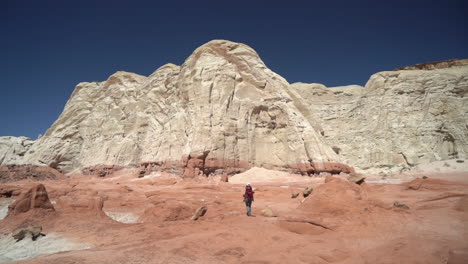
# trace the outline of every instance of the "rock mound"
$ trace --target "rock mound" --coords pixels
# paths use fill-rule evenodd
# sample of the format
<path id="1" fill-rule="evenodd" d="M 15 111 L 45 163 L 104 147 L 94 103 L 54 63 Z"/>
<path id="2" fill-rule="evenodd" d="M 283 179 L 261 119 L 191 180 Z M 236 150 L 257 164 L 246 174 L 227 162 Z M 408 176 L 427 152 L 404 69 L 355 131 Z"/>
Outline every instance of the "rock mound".
<path id="1" fill-rule="evenodd" d="M 8 217 L 16 215 L 27 212 L 34 209 L 42 209 L 51 211 L 55 211 L 54 207 L 50 201 L 45 186 L 42 184 L 38 184 L 33 187 L 26 192 L 19 196 L 17 200 L 9 206 Z"/>
<path id="2" fill-rule="evenodd" d="M 338 217 L 343 214 L 348 213 L 355 213 L 353 212 L 364 210 L 364 206 L 365 191 L 360 186 L 338 178 L 333 179 L 315 188 L 313 193 L 309 195 L 300 206 L 299 210 L 309 215 L 317 215 L 321 217 L 328 216 Z"/>

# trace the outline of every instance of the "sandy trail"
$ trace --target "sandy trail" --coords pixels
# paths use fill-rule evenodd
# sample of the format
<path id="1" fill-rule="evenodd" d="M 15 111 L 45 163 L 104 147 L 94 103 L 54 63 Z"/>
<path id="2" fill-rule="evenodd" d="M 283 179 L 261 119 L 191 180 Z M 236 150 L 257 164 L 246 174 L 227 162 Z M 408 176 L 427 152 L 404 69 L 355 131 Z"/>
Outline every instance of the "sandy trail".
<path id="1" fill-rule="evenodd" d="M 259 176 L 259 181 L 252 184 L 256 190 L 253 208 L 254 217 L 246 217 L 242 198 L 244 181 L 252 179 L 244 175 L 232 183 L 215 182 L 211 180 L 175 181 L 167 177 L 155 177 L 139 180 L 131 176 L 112 178 L 79 177 L 57 181 L 44 181 L 51 200 L 56 201 L 54 214 L 27 214 L 0 220 L 0 231 L 4 240 L 13 229 L 23 223 L 31 221 L 42 224 L 45 234 L 54 234 L 45 240 L 27 241 L 39 251 L 43 241 L 72 241 L 76 247 L 68 251 L 35 257 L 18 263 L 242 263 L 467 263 L 468 241 L 468 177 L 456 175 L 456 182 L 430 178 L 423 181 L 417 190 L 409 189 L 409 183 L 395 184 L 365 184 L 360 186 L 336 179 L 324 184 L 324 178 L 293 178 L 283 181 Z M 315 189 L 305 201 L 301 196 L 295 199 L 291 199 L 291 192 L 303 190 L 307 185 Z M 202 204 L 208 207 L 207 213 L 199 221 L 191 221 L 190 217 Z M 105 202 L 102 210 L 85 206 L 95 199 L 101 199 Z M 263 217 L 260 212 L 265 207 L 270 207 L 278 217 Z M 13 184 L 26 190 L 37 182 L 24 181 Z M 8 246 L 19 255 L 11 241 L 3 242 L 2 247 Z M 409 209 L 398 208 L 393 205 L 395 201 L 405 204 Z M 103 213 L 114 214 L 116 219 L 127 223 L 117 222 Z M 403 179 L 411 180 L 414 176 Z"/>

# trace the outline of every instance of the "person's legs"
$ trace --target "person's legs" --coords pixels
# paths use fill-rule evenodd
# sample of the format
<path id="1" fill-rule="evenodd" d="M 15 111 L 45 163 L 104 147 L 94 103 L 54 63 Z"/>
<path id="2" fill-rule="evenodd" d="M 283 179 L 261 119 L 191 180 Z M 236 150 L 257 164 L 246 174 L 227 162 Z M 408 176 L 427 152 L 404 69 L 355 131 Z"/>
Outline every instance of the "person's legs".
<path id="1" fill-rule="evenodd" d="M 252 202 L 253 201 L 249 200 L 246 202 L 247 214 L 249 216 L 251 216 L 251 206 Z"/>

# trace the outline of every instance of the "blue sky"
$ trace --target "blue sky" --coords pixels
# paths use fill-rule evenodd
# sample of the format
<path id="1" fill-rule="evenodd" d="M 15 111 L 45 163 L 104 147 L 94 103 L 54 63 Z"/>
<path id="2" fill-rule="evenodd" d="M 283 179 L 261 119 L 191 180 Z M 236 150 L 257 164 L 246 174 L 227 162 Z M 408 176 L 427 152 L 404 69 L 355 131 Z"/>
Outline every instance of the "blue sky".
<path id="1" fill-rule="evenodd" d="M 27 136 L 33 138 L 44 133 L 58 117 L 77 83 L 84 81 L 102 81 L 115 72 L 121 70 L 148 75 L 164 63 L 182 64 L 195 48 L 213 39 L 225 39 L 248 44 L 256 50 L 269 68 L 286 78 L 290 82 L 316 82 L 331 86 L 354 84 L 364 85 L 372 73 L 418 63 L 456 58 L 468 58 L 468 5 L 463 1 L 329 1 L 322 5 L 310 0 L 303 3 L 289 1 L 274 5 L 269 1 L 242 2 L 222 1 L 205 2 L 201 1 L 178 1 L 173 4 L 163 4 L 153 1 L 17 1 L 0 1 L 1 36 L 0 49 L 1 57 L 0 136 Z"/>

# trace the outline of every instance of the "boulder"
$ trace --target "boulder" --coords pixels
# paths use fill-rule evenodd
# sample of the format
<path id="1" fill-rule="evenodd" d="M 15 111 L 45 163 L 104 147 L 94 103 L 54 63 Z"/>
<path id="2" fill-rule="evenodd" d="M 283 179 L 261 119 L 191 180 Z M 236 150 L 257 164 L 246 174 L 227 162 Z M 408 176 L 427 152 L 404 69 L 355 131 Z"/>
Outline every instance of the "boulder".
<path id="1" fill-rule="evenodd" d="M 405 204 L 398 202 L 400 201 L 395 201 L 393 205 L 394 207 L 406 210 L 410 209 L 409 206 L 408 206 Z"/>
<path id="2" fill-rule="evenodd" d="M 312 187 L 306 187 L 303 191 L 302 193 L 304 198 L 308 197 L 311 193 L 312 193 L 313 189 Z"/>
<path id="3" fill-rule="evenodd" d="M 29 226 L 21 228 L 19 228 L 14 231 L 13 230 L 12 237 L 17 240 L 15 241 L 17 242 L 24 239 L 25 237 L 30 236 L 33 241 L 34 241 L 40 236 L 44 236 L 46 235 L 42 233 L 42 226 L 38 225 L 29 225 Z"/>
<path id="4" fill-rule="evenodd" d="M 268 207 L 261 210 L 261 215 L 267 217 L 276 217 L 277 215 L 273 212 L 271 208 Z"/>

